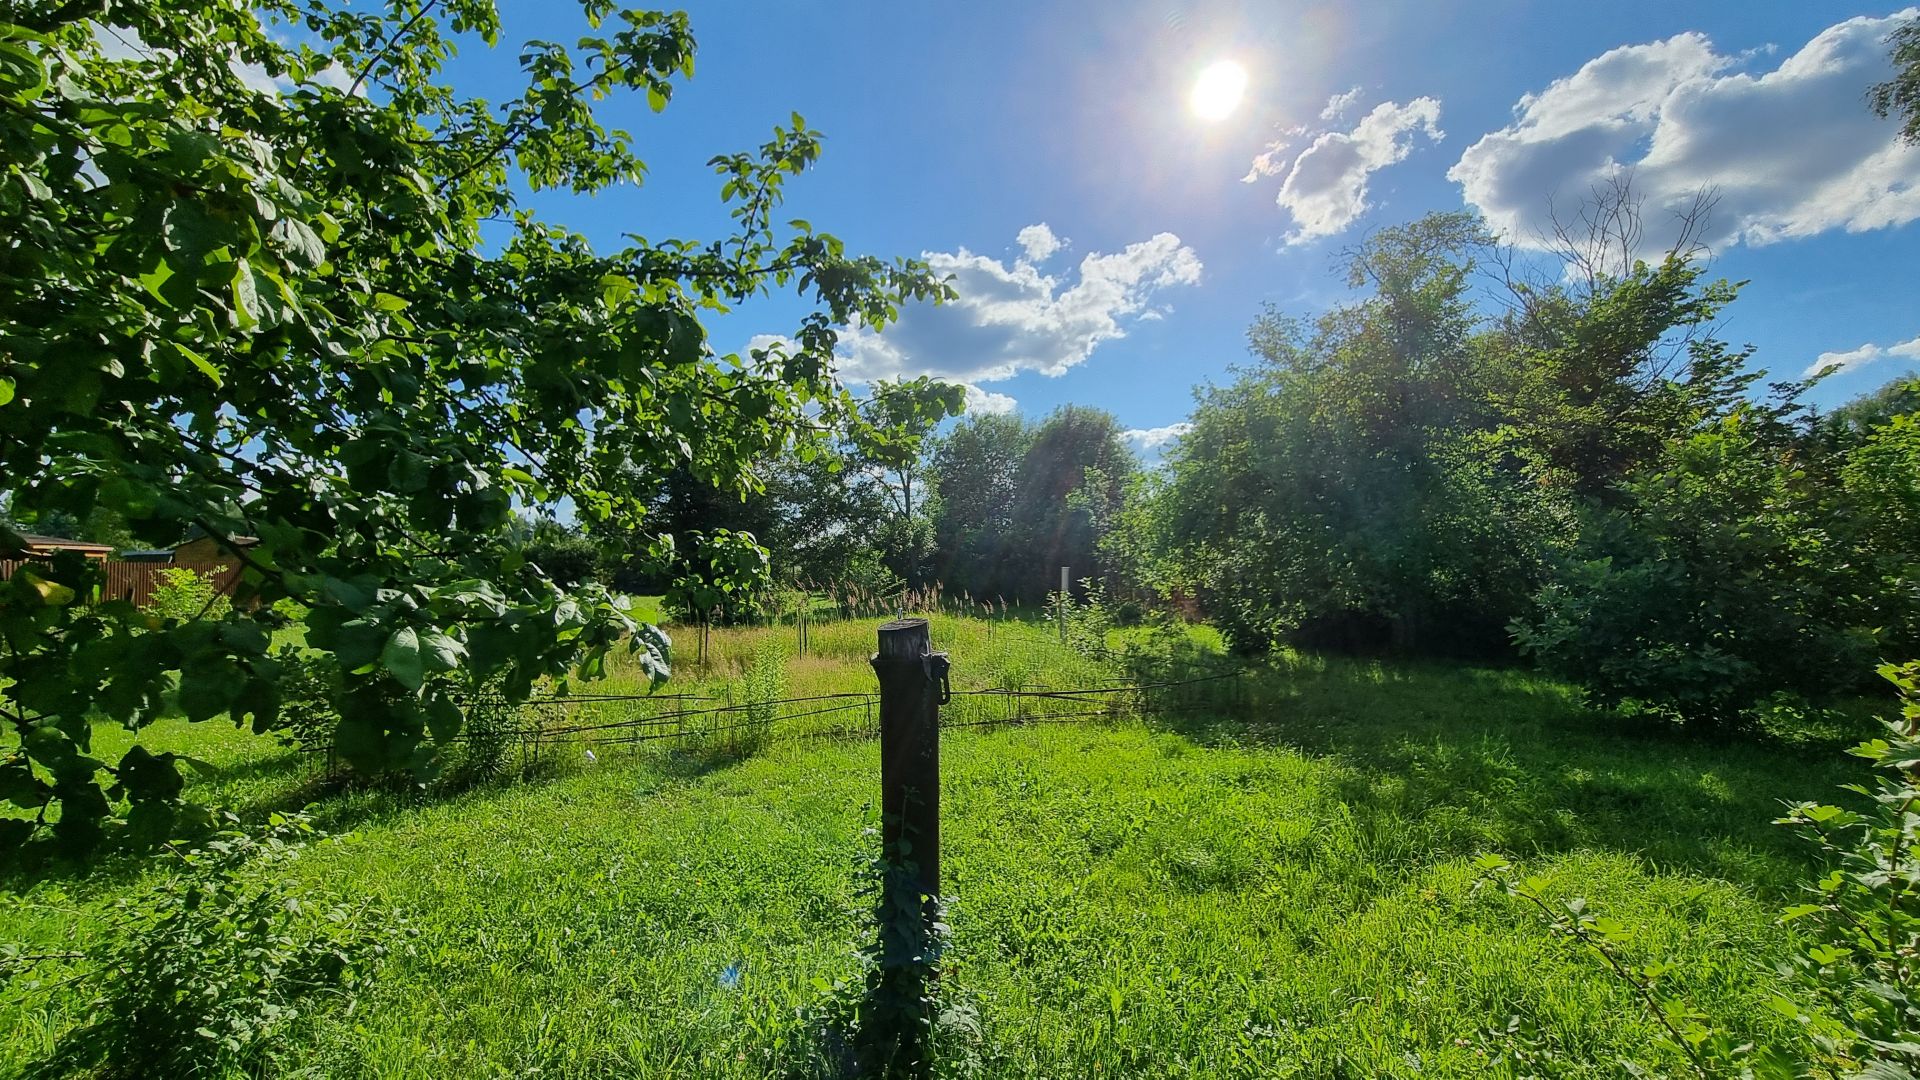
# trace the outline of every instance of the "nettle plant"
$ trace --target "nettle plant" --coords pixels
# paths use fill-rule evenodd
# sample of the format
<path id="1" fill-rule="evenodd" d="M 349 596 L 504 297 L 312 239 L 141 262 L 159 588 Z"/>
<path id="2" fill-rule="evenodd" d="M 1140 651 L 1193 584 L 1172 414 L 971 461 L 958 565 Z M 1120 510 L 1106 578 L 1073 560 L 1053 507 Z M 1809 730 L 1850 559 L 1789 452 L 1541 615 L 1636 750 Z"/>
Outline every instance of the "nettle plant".
<path id="1" fill-rule="evenodd" d="M 1818 846 L 1827 871 L 1806 888 L 1807 900 L 1784 911 L 1782 921 L 1803 931 L 1797 949 L 1773 971 L 1779 983 L 1765 1004 L 1797 1034 L 1788 1042 L 1763 1045 L 1716 1028 L 1667 987 L 1672 968 L 1663 962 L 1637 963 L 1627 959 L 1636 928 L 1588 907 L 1580 897 L 1556 903 L 1496 854 L 1479 859 L 1480 871 L 1538 910 L 1552 931 L 1578 943 L 1632 990 L 1659 1028 L 1671 1065 L 1704 1077 L 1798 1078 L 1807 1076 L 1907 1080 L 1920 1076 L 1920 849 L 1920 661 L 1879 669 L 1902 696 L 1902 716 L 1887 721 L 1885 734 L 1850 751 L 1875 763 L 1882 772 L 1873 785 L 1846 785 L 1872 802 L 1864 812 L 1810 802 L 1793 806 L 1777 823 L 1803 831 Z M 1634 1063 L 1623 1063 L 1634 1075 L 1652 1075 Z"/>
<path id="2" fill-rule="evenodd" d="M 78 969 L 55 985 L 77 982 L 94 994 L 83 1022 L 61 1037 L 51 1056 L 37 1065 L 34 1075 L 169 1076 L 258 1073 L 280 1037 L 307 1015 L 352 999 L 391 952 L 409 947 L 413 930 L 367 900 L 351 906 L 336 897 L 290 884 L 274 873 L 301 857 L 310 844 L 336 844 L 348 839 L 318 837 L 305 817 L 273 815 L 263 826 L 245 830 L 228 814 L 221 829 L 190 849 L 176 847 L 136 900 L 124 900 L 108 914 L 111 930 L 84 952 L 59 957 L 75 961 Z M 13 975 L 31 988 L 47 985 L 35 968 L 43 956 L 8 961 L 8 949 L 0 946 L 0 982 Z"/>
<path id="3" fill-rule="evenodd" d="M 163 753 L 109 763 L 92 756 L 91 726 L 180 715 L 274 726 L 277 664 L 257 612 L 298 600 L 307 644 L 339 662 L 337 751 L 363 770 L 429 772 L 463 722 L 454 691 L 493 682 L 522 698 L 541 677 L 596 673 L 608 648 L 632 647 L 655 680 L 668 676 L 668 641 L 601 586 L 561 589 L 524 562 L 512 542 L 511 511 L 568 501 L 597 533 L 641 538 L 669 566 L 692 554 L 645 532 L 643 479 L 682 466 L 721 488 L 754 485 L 753 464 L 851 427 L 881 444 L 894 436 L 863 417 L 832 369 L 837 326 L 888 324 L 902 301 L 944 299 L 948 290 L 919 263 L 855 256 L 804 221 L 776 222 L 785 182 L 818 158 L 821 137 L 796 117 L 757 149 L 711 159 L 733 227 L 712 241 L 629 238 L 609 252 L 515 204 L 516 190 L 594 192 L 643 177 L 629 134 L 606 123 L 605 101 L 626 93 L 659 111 L 695 64 L 687 18 L 582 0 L 587 34 L 572 48 L 537 40 L 521 48 L 525 92 L 499 104 L 461 95 L 440 79 L 456 44 L 497 45 L 501 23 L 489 0 L 397 0 L 376 12 L 329 0 L 181 0 L 165 4 L 85 1 L 14 9 L 0 31 L 0 309 L 0 487 L 20 512 L 114 513 L 158 543 L 195 528 L 231 547 L 243 570 L 229 616 L 170 624 L 119 602 L 87 605 L 98 571 L 77 557 L 18 572 L 0 590 L 0 718 L 19 739 L 0 761 L 0 794 L 29 815 L 0 819 L 0 852 L 47 838 L 71 851 L 125 834 L 123 806 L 146 807 L 134 839 L 153 840 L 184 827 L 177 759 Z M 796 288 L 809 308 L 779 348 L 716 356 L 700 319 L 774 288 Z M 960 408 L 959 389 L 926 384 L 915 407 L 942 416 Z"/>

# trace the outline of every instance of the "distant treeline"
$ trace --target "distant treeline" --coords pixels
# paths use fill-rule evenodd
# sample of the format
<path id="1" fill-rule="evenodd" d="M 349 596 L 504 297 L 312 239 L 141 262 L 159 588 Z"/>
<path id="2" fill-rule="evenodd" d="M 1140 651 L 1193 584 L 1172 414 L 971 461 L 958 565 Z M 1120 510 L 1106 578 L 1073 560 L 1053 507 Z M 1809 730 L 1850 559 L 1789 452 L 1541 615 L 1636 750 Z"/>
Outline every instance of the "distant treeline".
<path id="1" fill-rule="evenodd" d="M 1011 604 L 1042 602 L 1058 585 L 1059 567 L 1072 567 L 1072 577 L 1121 584 L 1115 559 L 1101 547 L 1123 509 L 1126 490 L 1140 468 L 1114 417 L 1105 411 L 1069 406 L 1036 423 L 1013 414 L 969 417 L 939 437 L 926 433 L 914 454 L 886 461 L 850 442 L 831 455 L 770 461 L 758 471 L 761 488 L 745 491 L 718 490 L 687 468 L 663 477 L 653 492 L 649 535 L 625 539 L 547 520 L 528 522 L 526 555 L 562 584 L 594 577 L 631 592 L 674 594 L 689 561 L 702 559 L 702 541 L 717 535 L 750 535 L 768 550 L 767 580 L 779 588 L 853 589 L 871 595 L 939 584 L 950 597 Z M 662 558 L 652 543 L 654 531 L 675 536 L 677 558 Z"/>

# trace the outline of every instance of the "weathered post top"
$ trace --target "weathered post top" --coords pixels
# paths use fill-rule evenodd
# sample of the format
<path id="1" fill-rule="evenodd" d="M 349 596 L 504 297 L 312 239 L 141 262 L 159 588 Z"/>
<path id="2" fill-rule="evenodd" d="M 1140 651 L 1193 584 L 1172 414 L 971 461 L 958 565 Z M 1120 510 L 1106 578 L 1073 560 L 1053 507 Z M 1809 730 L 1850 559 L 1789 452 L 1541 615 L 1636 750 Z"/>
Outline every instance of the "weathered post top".
<path id="1" fill-rule="evenodd" d="M 928 619 L 922 618 L 901 618 L 882 624 L 878 630 L 878 651 L 873 659 L 880 660 L 904 659 L 917 660 L 931 653 L 931 637 Z"/>

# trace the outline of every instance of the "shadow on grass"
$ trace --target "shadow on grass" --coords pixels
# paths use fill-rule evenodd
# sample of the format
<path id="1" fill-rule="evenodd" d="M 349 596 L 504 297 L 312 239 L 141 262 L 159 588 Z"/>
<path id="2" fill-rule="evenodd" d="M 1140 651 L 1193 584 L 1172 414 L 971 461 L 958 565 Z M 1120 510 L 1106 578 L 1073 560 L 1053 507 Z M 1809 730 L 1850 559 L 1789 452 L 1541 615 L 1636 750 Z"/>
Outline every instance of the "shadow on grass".
<path id="1" fill-rule="evenodd" d="M 1247 675 L 1233 702 L 1166 714 L 1153 722 L 1202 744 L 1275 745 L 1333 759 L 1348 768 L 1333 794 L 1353 814 L 1362 835 L 1379 838 L 1386 857 L 1427 862 L 1496 848 L 1522 858 L 1589 848 L 1636 853 L 1655 867 L 1689 871 L 1744 884 L 1777 897 L 1791 892 L 1814 864 L 1812 851 L 1787 829 L 1772 824 L 1788 802 L 1851 799 L 1838 786 L 1863 779 L 1868 768 L 1841 751 L 1868 731 L 1835 726 L 1790 740 L 1762 735 L 1703 735 L 1584 709 L 1566 687 L 1520 669 L 1484 669 L 1305 658 Z"/>
<path id="2" fill-rule="evenodd" d="M 364 778 L 339 768 L 328 771 L 324 756 L 292 749 L 204 770 L 196 777 L 204 787 L 198 797 L 217 810 L 232 813 L 243 827 L 263 826 L 272 816 L 304 813 L 321 833 L 342 833 L 394 819 L 433 806 L 487 802 L 533 786 L 560 781 L 577 774 L 578 768 L 551 749 L 531 758 L 511 754 L 499 772 L 421 786 L 402 776 Z M 152 850 L 126 850 L 110 844 L 85 856 L 64 855 L 52 842 L 37 841 L 0 871 L 0 892 L 23 893 L 37 884 L 52 882 L 107 890 L 128 885 L 156 867 Z M 650 791 L 690 783 L 743 762 L 749 755 L 694 748 L 663 748 L 644 753 L 644 771 Z M 250 797 L 225 800 L 207 793 L 238 787 L 249 792 Z M 181 842 L 191 848 L 191 836 Z"/>

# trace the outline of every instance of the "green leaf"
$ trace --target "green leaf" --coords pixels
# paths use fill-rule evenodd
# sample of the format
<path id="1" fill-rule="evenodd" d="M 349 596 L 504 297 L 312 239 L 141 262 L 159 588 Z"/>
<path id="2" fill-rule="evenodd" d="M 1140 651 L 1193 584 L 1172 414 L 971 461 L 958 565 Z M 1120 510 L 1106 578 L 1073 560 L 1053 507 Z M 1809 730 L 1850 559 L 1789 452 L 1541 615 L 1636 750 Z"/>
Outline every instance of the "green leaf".
<path id="1" fill-rule="evenodd" d="M 47 580 L 31 567 L 22 567 L 14 573 L 13 578 L 26 586 L 42 605 L 49 607 L 64 607 L 72 604 L 75 598 L 75 591 L 69 586 Z"/>
<path id="2" fill-rule="evenodd" d="M 175 766 L 173 754 L 154 755 L 142 746 L 136 744 L 127 751 L 116 770 L 117 781 L 132 801 L 171 801 L 178 798 L 184 789 L 184 779 Z"/>
<path id="3" fill-rule="evenodd" d="M 14 400 L 17 382 L 11 377 L 0 376 L 0 406 L 4 406 Z"/>
<path id="4" fill-rule="evenodd" d="M 424 683 L 425 667 L 418 633 L 411 627 L 402 627 L 389 638 L 381 653 L 381 663 L 394 678 L 409 689 L 418 690 Z"/>
<path id="5" fill-rule="evenodd" d="M 234 325 L 243 330 L 253 329 L 259 325 L 259 303 L 254 276 L 247 259 L 243 257 L 235 260 L 234 269 L 231 281 L 232 309 Z"/>
<path id="6" fill-rule="evenodd" d="M 448 635 L 438 630 L 430 630 L 419 636 L 419 646 L 426 671 L 442 672 L 455 670 L 466 655 L 465 647 Z"/>
<path id="7" fill-rule="evenodd" d="M 52 789 L 33 775 L 30 765 L 25 757 L 17 755 L 0 762 L 0 798 L 22 809 L 36 810 L 45 803 L 52 793 Z"/>
<path id="8" fill-rule="evenodd" d="M 224 385 L 224 379 L 221 370 L 213 364 L 202 354 L 182 344 L 173 343 L 172 347 L 195 368 L 208 378 L 216 388 Z"/>

